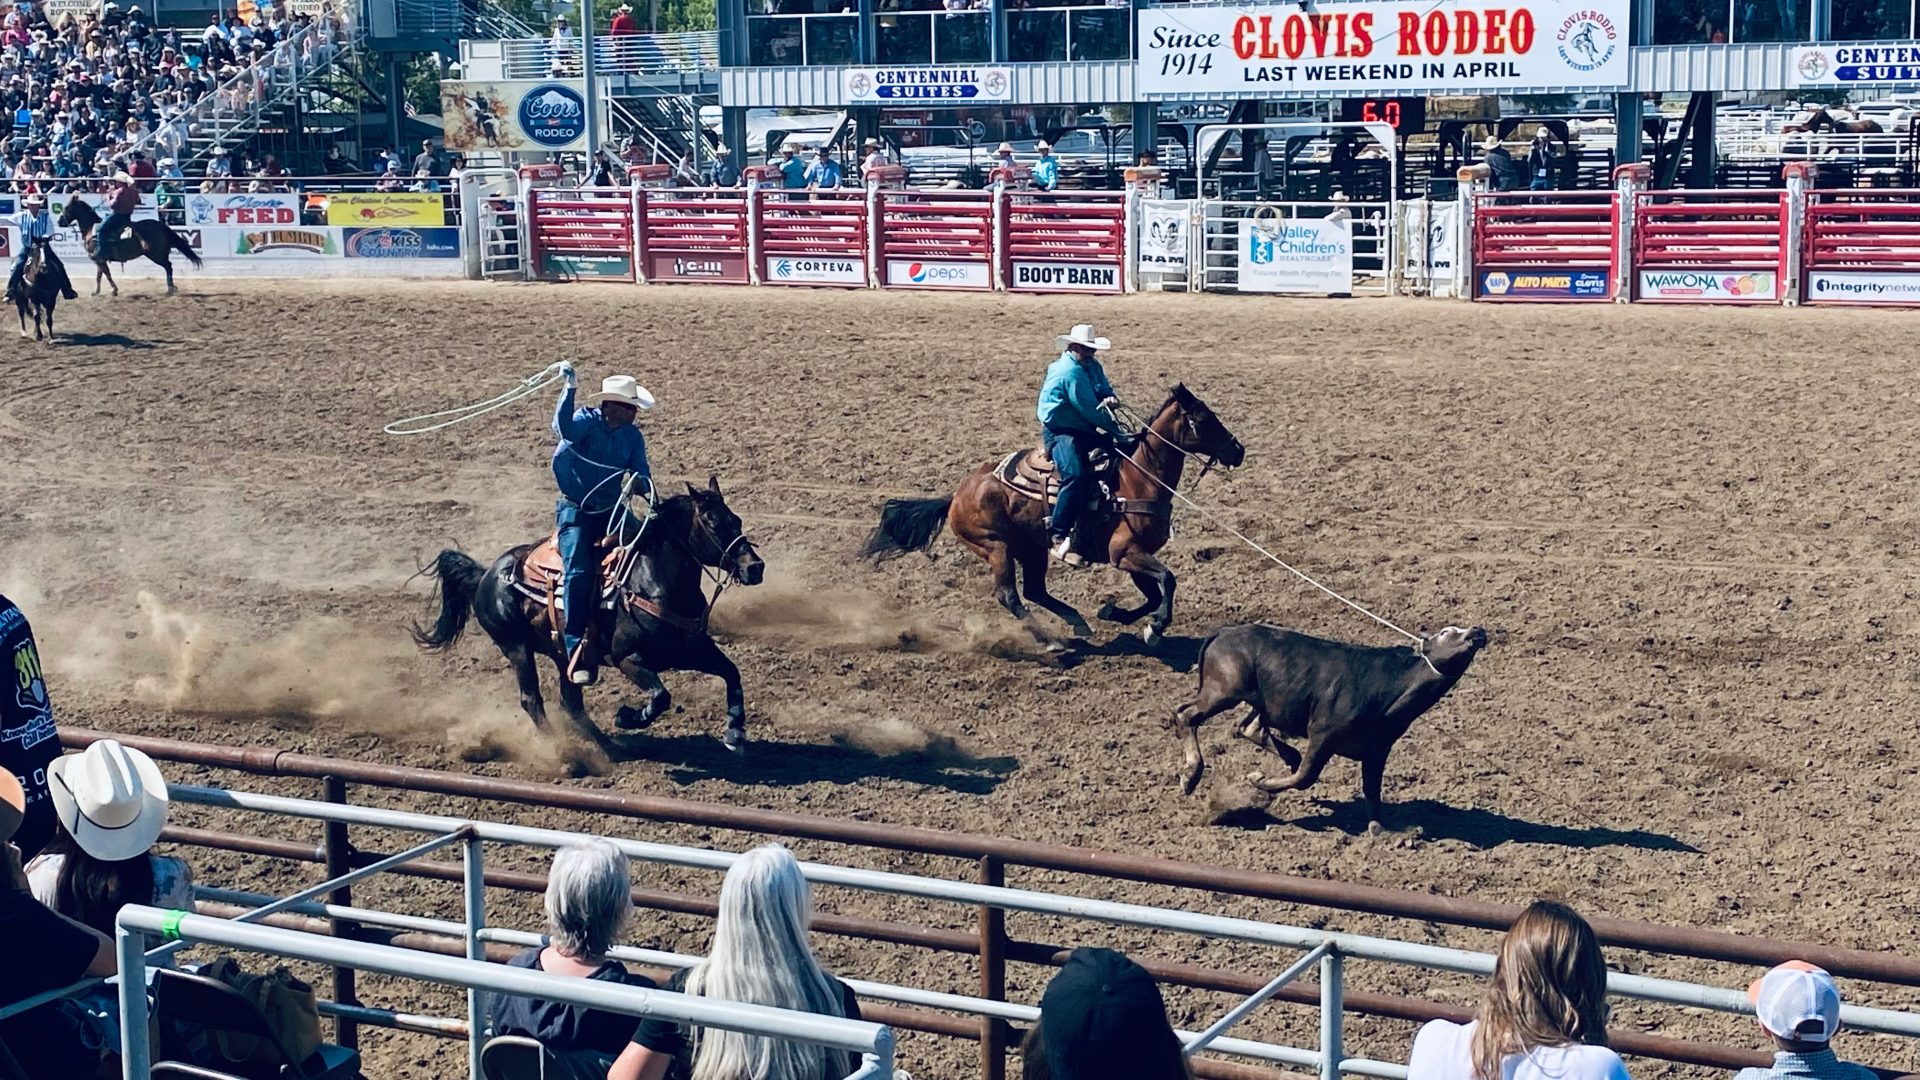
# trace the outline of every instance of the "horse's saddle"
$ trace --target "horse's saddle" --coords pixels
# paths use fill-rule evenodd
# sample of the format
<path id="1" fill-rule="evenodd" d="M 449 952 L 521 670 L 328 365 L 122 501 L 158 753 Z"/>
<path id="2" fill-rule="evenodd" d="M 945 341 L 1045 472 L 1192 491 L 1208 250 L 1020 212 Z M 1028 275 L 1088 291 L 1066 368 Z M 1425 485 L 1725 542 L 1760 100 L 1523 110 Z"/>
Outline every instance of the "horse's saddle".
<path id="1" fill-rule="evenodd" d="M 522 562 L 516 588 L 535 600 L 558 602 L 564 572 L 564 561 L 557 549 L 557 533 L 549 536 L 533 549 Z M 602 541 L 601 546 L 605 549 L 600 564 L 601 607 L 611 607 L 623 577 L 624 563 L 630 549 L 614 546 L 609 538 Z"/>
<path id="2" fill-rule="evenodd" d="M 1018 494 L 1052 505 L 1056 502 L 1060 485 L 1054 466 L 1043 445 L 1015 451 L 1004 458 L 994 470 L 995 477 Z M 1115 489 L 1116 457 L 1104 448 L 1095 447 L 1088 454 L 1091 476 L 1100 487 L 1103 501 L 1107 500 Z"/>

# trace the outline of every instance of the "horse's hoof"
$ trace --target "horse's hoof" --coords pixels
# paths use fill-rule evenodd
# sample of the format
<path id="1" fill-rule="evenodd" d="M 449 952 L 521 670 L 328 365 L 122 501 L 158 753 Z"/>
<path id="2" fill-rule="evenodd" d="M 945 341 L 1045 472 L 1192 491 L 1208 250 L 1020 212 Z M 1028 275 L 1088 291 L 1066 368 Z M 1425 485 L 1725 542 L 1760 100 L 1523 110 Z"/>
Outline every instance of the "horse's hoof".
<path id="1" fill-rule="evenodd" d="M 640 710 L 629 705 L 624 705 L 617 711 L 615 721 L 618 728 L 625 730 L 642 730 L 651 726 L 655 718 Z"/>
<path id="2" fill-rule="evenodd" d="M 1150 647 L 1156 644 L 1163 637 L 1163 631 L 1159 630 L 1152 626 L 1148 626 L 1142 630 L 1141 637 L 1143 644 Z"/>
<path id="3" fill-rule="evenodd" d="M 722 738 L 723 745 L 728 751 L 738 754 L 744 754 L 747 738 L 744 727 L 729 726 L 725 731 Z"/>

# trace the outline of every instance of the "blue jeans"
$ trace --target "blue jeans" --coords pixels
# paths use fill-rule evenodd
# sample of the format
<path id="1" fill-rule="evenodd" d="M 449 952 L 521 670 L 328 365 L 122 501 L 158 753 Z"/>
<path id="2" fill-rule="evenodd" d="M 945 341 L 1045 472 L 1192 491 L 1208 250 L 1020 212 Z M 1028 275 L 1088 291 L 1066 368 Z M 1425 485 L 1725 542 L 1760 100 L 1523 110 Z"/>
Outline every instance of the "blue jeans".
<path id="1" fill-rule="evenodd" d="M 132 221 L 132 216 L 115 212 L 109 214 L 101 225 L 97 241 L 97 261 L 104 261 L 110 246 L 114 243 L 126 232 Z"/>
<path id="2" fill-rule="evenodd" d="M 598 544 L 605 535 L 612 515 L 612 510 L 586 510 L 563 498 L 556 503 L 555 517 L 557 532 L 556 543 L 565 568 L 562 585 L 562 602 L 564 611 L 563 642 L 570 656 L 591 625 L 600 600 L 599 566 L 601 555 Z"/>
<path id="3" fill-rule="evenodd" d="M 1534 176 L 1529 184 L 1529 191 L 1545 191 L 1553 189 L 1553 181 L 1549 175 L 1542 173 Z"/>
<path id="4" fill-rule="evenodd" d="M 1043 427 L 1043 442 L 1061 483 L 1050 518 L 1049 533 L 1055 541 L 1069 536 L 1090 500 L 1090 480 L 1087 453 L 1095 447 L 1105 445 L 1105 439 L 1092 433 L 1059 431 Z"/>

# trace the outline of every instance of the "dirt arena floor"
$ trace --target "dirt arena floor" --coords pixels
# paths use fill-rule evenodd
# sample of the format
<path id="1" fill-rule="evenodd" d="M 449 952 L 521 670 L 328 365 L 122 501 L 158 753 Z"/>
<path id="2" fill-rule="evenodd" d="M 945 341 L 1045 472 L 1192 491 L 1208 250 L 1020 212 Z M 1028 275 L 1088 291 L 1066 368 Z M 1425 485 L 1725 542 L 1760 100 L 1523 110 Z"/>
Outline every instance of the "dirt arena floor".
<path id="1" fill-rule="evenodd" d="M 1879 311 L 1570 307 L 1161 296 L 1102 299 L 576 286 L 223 282 L 189 277 L 174 300 L 141 281 L 119 298 L 63 306 L 58 344 L 9 343 L 0 359 L 0 589 L 24 603 L 39 631 L 62 724 L 302 751 L 903 824 L 956 828 L 1502 901 L 1555 895 L 1593 913 L 1911 953 L 1920 900 L 1908 861 L 1919 844 L 1914 613 L 1920 399 L 1913 376 L 1914 315 Z M 1206 478 L 1197 499 L 1339 590 L 1406 626 L 1484 625 L 1493 642 L 1453 694 L 1410 732 L 1388 766 L 1387 798 L 1414 832 L 1367 833 L 1352 763 L 1337 763 L 1312 793 L 1278 797 L 1266 828 L 1220 828 L 1176 787 L 1177 748 L 1163 721 L 1192 690 L 1191 656 L 1211 628 L 1256 619 L 1377 645 L 1393 636 L 1299 584 L 1205 520 L 1183 513 L 1167 557 L 1181 581 L 1174 637 L 1155 652 L 1102 623 L 1079 664 L 1048 663 L 992 604 L 983 566 L 953 543 L 876 568 L 853 557 L 886 497 L 945 493 L 967 470 L 1033 438 L 1032 399 L 1056 333 L 1089 318 L 1117 342 L 1108 368 L 1124 395 L 1149 406 L 1179 379 L 1213 405 L 1250 451 L 1244 469 Z M 446 545 L 485 559 L 550 527 L 546 398 L 435 435 L 386 437 L 385 422 L 491 396 L 559 357 L 575 357 L 587 379 L 631 371 L 662 401 L 645 425 L 657 474 L 678 482 L 716 474 L 771 565 L 768 584 L 727 593 L 716 616 L 745 675 L 754 747 L 741 762 L 722 752 L 718 682 L 668 675 L 683 709 L 629 738 L 611 765 L 531 737 L 500 655 L 477 631 L 446 656 L 418 655 L 405 630 L 432 602 L 415 569 Z M 1095 885 L 1104 895 L 1482 948 L 1490 935 L 1164 889 Z M 1123 946 L 1164 959 L 1272 974 L 1286 953 L 1012 918 L 1021 938 Z M 976 968 L 966 959 L 823 937 L 822 956 L 845 974 L 972 992 Z M 386 794 L 384 803 L 736 848 L 754 837 Z M 370 1077 L 445 1077 L 464 1068 L 459 1044 L 369 1032 Z M 1623 1003 L 1617 1027 L 1758 1049 L 1749 1022 Z M 192 856 L 203 883 L 286 892 L 314 872 L 204 851 Z M 825 890 L 822 910 L 966 929 L 971 911 Z M 1356 962 L 1349 986 L 1470 1002 L 1471 981 Z M 972 1045 L 915 1035 L 902 1059 L 920 1077 L 974 1076 Z M 453 890 L 391 882 L 359 890 L 359 901 L 458 918 Z M 1212 782 L 1230 788 L 1263 762 L 1219 720 L 1206 730 Z M 970 878 L 961 862 L 799 843 L 802 854 Z M 706 923 L 641 913 L 633 941 L 698 953 Z M 1621 968 L 1744 984 L 1755 971 L 1611 954 Z M 1411 1025 L 1351 1019 L 1352 1046 L 1404 1061 Z M 367 1001 L 452 1014 L 447 992 L 368 979 Z M 1132 586 L 1102 569 L 1055 580 L 1083 612 Z M 1920 1067 L 1911 1045 L 1854 1035 L 1842 1047 L 1875 1066 Z M 315 840 L 312 827 L 181 810 L 178 820 Z M 1275 1005 L 1249 1024 L 1252 1034 L 1312 1038 L 1307 1012 Z M 1228 999 L 1171 993 L 1177 1021 L 1204 1027 Z M 496 919 L 536 929 L 538 900 L 496 893 Z M 642 868 L 644 883 L 711 893 L 714 876 Z M 603 725 L 628 689 L 605 681 L 588 699 Z M 1915 994 L 1862 985 L 1862 1001 L 1911 1008 Z M 1018 994 L 1036 1001 L 1045 971 L 1015 967 Z M 1015 871 L 1014 885 L 1067 887 L 1064 876 Z M 313 784 L 244 780 L 244 787 L 311 794 Z M 539 870 L 535 855 L 502 851 L 498 865 Z M 234 776 L 175 768 L 177 779 L 237 782 Z M 1699 1074 L 1637 1061 L 1636 1074 Z"/>

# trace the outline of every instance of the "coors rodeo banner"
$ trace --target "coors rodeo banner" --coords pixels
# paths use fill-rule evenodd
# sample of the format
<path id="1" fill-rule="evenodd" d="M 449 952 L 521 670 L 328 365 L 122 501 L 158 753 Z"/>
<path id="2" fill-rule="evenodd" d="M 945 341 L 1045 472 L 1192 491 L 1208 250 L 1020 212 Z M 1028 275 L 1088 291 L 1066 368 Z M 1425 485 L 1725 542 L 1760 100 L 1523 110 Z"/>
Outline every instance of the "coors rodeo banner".
<path id="1" fill-rule="evenodd" d="M 1245 98 L 1302 93 L 1359 94 L 1536 92 L 1572 88 L 1596 90 L 1624 86 L 1629 79 L 1628 22 L 1631 0 L 1597 0 L 1587 3 L 1436 3 L 1432 0 L 1362 0 L 1358 2 L 1222 7 L 1164 6 L 1140 9 L 1136 93 L 1147 99 L 1223 93 Z"/>

